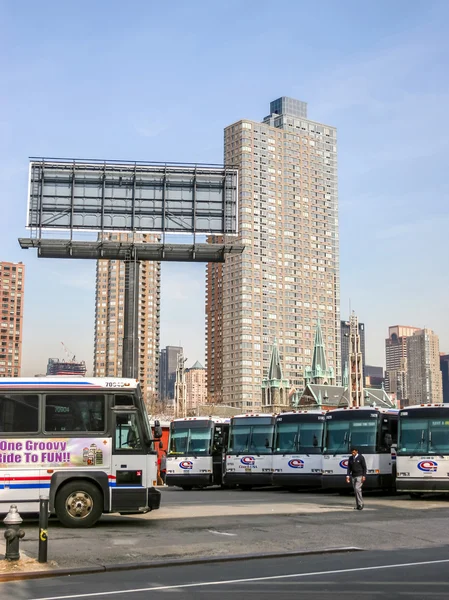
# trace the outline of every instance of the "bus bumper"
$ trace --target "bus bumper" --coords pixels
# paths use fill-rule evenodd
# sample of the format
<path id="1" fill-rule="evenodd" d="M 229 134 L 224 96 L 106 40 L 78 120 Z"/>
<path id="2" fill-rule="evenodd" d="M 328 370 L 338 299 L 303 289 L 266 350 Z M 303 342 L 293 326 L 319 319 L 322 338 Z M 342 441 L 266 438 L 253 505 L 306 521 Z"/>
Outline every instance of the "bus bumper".
<path id="1" fill-rule="evenodd" d="M 410 492 L 429 493 L 442 492 L 449 493 L 449 479 L 431 479 L 405 478 L 397 477 L 396 482 L 396 488 L 398 492 Z"/>
<path id="2" fill-rule="evenodd" d="M 148 503 L 147 503 L 150 511 L 155 510 L 160 508 L 161 500 L 161 492 L 153 487 L 149 488 L 148 489 Z"/>
<path id="3" fill-rule="evenodd" d="M 198 474 L 200 473 L 192 474 L 166 474 L 166 486 L 187 487 L 207 487 L 213 485 L 213 475 L 209 473 L 207 474 Z"/>
<path id="4" fill-rule="evenodd" d="M 274 473 L 272 476 L 272 481 L 273 485 L 278 486 L 292 488 L 321 488 L 321 481 L 322 477 L 321 473 L 298 474 L 278 473 Z"/>
<path id="5" fill-rule="evenodd" d="M 227 485 L 258 486 L 272 486 L 272 472 L 262 473 L 242 473 L 226 472 L 224 476 L 224 484 Z"/>
<path id="6" fill-rule="evenodd" d="M 394 484 L 394 479 L 392 475 L 374 474 L 376 475 L 367 475 L 364 483 L 363 484 L 363 489 L 366 490 L 383 489 L 392 488 Z M 327 475 L 323 474 L 322 479 L 322 488 L 329 490 L 351 490 L 353 485 L 346 483 L 346 475 Z"/>

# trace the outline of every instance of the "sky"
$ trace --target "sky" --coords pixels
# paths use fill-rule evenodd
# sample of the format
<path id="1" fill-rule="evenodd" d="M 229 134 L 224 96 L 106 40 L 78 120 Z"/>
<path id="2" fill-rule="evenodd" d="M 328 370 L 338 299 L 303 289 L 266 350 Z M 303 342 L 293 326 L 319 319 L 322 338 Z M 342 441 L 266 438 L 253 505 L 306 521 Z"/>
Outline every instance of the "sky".
<path id="1" fill-rule="evenodd" d="M 262 120 L 269 112 L 269 102 L 283 95 L 307 101 L 309 119 L 338 127 L 341 297 L 342 316 L 347 318 L 350 306 L 366 326 L 367 364 L 384 365 L 384 341 L 390 325 L 401 324 L 432 328 L 440 337 L 440 350 L 449 352 L 448 277 L 449 179 L 447 175 L 449 142 L 449 37 L 449 2 L 432 0 L 321 1 L 287 0 L 276 6 L 264 0 L 119 1 L 51 0 L 0 0 L 0 260 L 25 262 L 26 268 L 23 356 L 23 375 L 45 373 L 47 357 L 64 357 L 61 341 L 91 368 L 93 355 L 95 262 L 39 259 L 33 250 L 20 250 L 17 238 L 29 236 L 25 228 L 29 156 L 222 163 L 224 127 L 240 119 Z M 204 332 L 205 264 L 162 263 L 161 346 L 183 344 L 188 365 L 204 360 Z"/>

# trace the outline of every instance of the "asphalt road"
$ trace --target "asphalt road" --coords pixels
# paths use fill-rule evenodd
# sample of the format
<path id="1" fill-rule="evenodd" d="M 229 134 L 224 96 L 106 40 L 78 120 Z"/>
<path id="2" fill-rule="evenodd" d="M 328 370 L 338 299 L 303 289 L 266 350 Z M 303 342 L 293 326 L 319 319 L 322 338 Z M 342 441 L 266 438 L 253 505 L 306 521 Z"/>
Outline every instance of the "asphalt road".
<path id="1" fill-rule="evenodd" d="M 78 599 L 106 600 L 116 598 L 131 600 L 180 598 L 192 600 L 216 598 L 222 600 L 240 598 L 310 600 L 333 600 L 353 598 L 357 600 L 367 600 L 385 598 L 415 600 L 447 599 L 449 595 L 449 546 L 443 546 L 424 553 L 420 550 L 406 550 L 391 552 L 357 552 L 342 554 L 276 559 L 264 559 L 224 563 L 160 568 L 61 578 L 56 578 L 0 584 L 0 598 L 19 600 L 61 600 Z"/>

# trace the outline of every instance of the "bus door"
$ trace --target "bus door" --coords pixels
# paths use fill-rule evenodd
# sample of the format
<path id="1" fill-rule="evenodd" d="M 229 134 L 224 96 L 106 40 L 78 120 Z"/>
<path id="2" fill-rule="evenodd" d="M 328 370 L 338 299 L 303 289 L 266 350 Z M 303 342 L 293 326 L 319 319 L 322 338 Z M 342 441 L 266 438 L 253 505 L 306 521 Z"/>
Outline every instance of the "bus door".
<path id="1" fill-rule="evenodd" d="M 156 456 L 146 456 L 145 445 L 141 423 L 139 421 L 139 413 L 135 408 L 114 410 L 115 426 L 110 480 L 111 494 L 111 510 L 118 512 L 135 511 L 136 507 L 147 507 L 147 497 L 148 457 L 156 461 Z"/>
<path id="2" fill-rule="evenodd" d="M 215 424 L 213 435 L 212 455 L 213 469 L 213 483 L 217 485 L 221 485 L 223 481 L 224 466 L 225 460 L 224 448 L 226 448 L 227 442 L 227 427 L 223 424 Z"/>

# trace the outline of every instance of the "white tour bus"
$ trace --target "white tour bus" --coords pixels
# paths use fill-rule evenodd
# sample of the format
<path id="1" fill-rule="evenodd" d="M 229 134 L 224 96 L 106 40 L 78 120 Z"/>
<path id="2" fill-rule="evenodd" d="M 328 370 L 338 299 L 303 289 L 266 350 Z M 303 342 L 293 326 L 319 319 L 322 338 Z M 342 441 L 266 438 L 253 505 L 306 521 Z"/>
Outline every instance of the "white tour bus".
<path id="1" fill-rule="evenodd" d="M 272 484 L 273 456 L 272 452 L 275 421 L 275 414 L 248 414 L 231 417 L 225 472 L 224 483 L 230 486 L 237 485 L 242 489 L 250 489 L 254 486 L 267 486 Z"/>
<path id="2" fill-rule="evenodd" d="M 91 527 L 103 513 L 116 512 L 123 514 L 143 513 L 160 507 L 160 493 L 157 489 L 157 456 L 154 449 L 152 436 L 138 381 L 131 379 L 68 377 L 0 378 L 0 512 L 6 513 L 13 502 L 22 513 L 39 511 L 39 495 L 49 496 L 50 511 L 67 527 Z M 161 437 L 159 423 L 155 422 L 155 437 Z"/>
<path id="3" fill-rule="evenodd" d="M 311 410 L 309 411 L 295 411 L 283 413 L 276 416 L 273 456 L 273 471 L 272 480 L 273 484 L 291 489 L 306 488 L 321 488 L 322 458 L 322 449 L 325 420 L 325 411 Z"/>
<path id="4" fill-rule="evenodd" d="M 412 497 L 418 497 L 427 492 L 442 492 L 449 493 L 449 404 L 424 404 L 423 405 L 406 407 L 399 412 L 399 430 L 396 485 L 398 491 L 409 492 Z"/>
<path id="5" fill-rule="evenodd" d="M 398 418 L 398 410 L 368 407 L 346 407 L 332 410 L 325 415 L 325 430 L 323 448 L 322 487 L 326 489 L 333 489 L 343 492 L 351 492 L 346 481 L 347 469 L 351 448 L 356 447 L 366 458 L 367 474 L 365 488 L 389 490 L 394 487 L 396 474 L 396 453 Z"/>
<path id="6" fill-rule="evenodd" d="M 166 485 L 171 486 L 177 486 L 189 491 L 194 487 L 204 488 L 210 486 L 223 484 L 225 454 L 229 427 L 229 419 L 214 417 L 192 417 L 175 419 L 170 425 L 170 433 L 166 469 Z"/>

